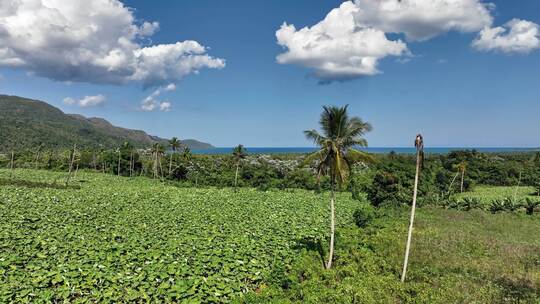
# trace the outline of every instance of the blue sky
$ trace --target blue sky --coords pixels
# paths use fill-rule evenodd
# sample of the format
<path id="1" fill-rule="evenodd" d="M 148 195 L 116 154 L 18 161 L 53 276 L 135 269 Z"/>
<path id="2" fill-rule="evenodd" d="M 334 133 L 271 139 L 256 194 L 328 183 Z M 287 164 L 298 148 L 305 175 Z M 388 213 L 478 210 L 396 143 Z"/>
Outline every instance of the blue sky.
<path id="1" fill-rule="evenodd" d="M 159 85 L 147 87 L 138 80 L 120 83 L 102 83 L 98 80 L 60 81 L 35 70 L 33 66 L 16 67 L 7 65 L 0 68 L 0 93 L 44 100 L 66 112 L 102 117 L 119 126 L 143 130 L 162 137 L 194 138 L 220 146 L 231 146 L 241 143 L 247 146 L 309 146 L 302 133 L 303 129 L 316 128 L 321 107 L 327 104 L 348 105 L 351 113 L 371 122 L 375 129 L 367 135 L 370 146 L 410 146 L 416 133 L 422 132 L 427 146 L 539 146 L 538 138 L 540 103 L 540 49 L 534 48 L 526 52 L 508 52 L 503 49 L 481 50 L 471 46 L 479 31 L 448 30 L 424 41 L 409 39 L 404 33 L 387 33 L 388 39 L 404 41 L 411 55 L 386 56 L 378 61 L 378 74 L 360 76 L 348 81 L 320 84 L 321 77 L 313 76 L 312 69 L 301 64 L 278 64 L 275 57 L 287 50 L 277 43 L 276 34 L 283 22 L 294 24 L 297 29 L 317 24 L 333 9 L 340 6 L 340 1 L 299 0 L 295 1 L 153 1 L 129 0 L 124 2 L 138 21 L 159 22 L 159 29 L 140 44 L 146 45 L 171 44 L 179 41 L 194 40 L 206 47 L 208 55 L 226 60 L 223 68 L 201 68 L 198 73 L 191 73 L 175 82 L 177 89 L 168 91 L 162 88 L 156 99 L 170 102 L 170 111 L 141 111 L 141 102 L 158 89 Z M 540 24 L 540 2 L 536 0 L 491 1 L 495 6 L 490 13 L 493 18 L 493 27 L 501 26 L 514 18 Z M 106 100 L 100 105 L 82 107 L 64 102 L 65 97 L 76 99 L 102 94 Z"/>

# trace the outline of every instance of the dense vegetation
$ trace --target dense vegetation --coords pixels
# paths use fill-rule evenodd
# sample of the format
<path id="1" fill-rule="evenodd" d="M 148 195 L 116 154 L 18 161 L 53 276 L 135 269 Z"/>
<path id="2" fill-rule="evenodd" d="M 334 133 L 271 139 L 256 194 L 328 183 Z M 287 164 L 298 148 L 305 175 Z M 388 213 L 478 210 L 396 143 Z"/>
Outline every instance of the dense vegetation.
<path id="1" fill-rule="evenodd" d="M 23 302 L 80 301 L 107 302 L 200 300 L 204 302 L 227 301 L 251 303 L 287 302 L 306 303 L 472 303 L 537 303 L 540 299 L 540 228 L 537 215 L 504 212 L 496 214 L 480 210 L 463 211 L 429 207 L 419 208 L 407 284 L 399 281 L 408 215 L 406 207 L 373 208 L 361 193 L 357 201 L 348 193 L 338 193 L 336 201 L 337 223 L 334 269 L 323 270 L 327 244 L 327 191 L 320 194 L 303 190 L 282 190 L 260 191 L 253 189 L 183 188 L 147 178 L 129 178 L 81 171 L 68 188 L 62 184 L 66 173 L 17 169 L 9 179 L 10 171 L 3 169 L 0 173 L 0 252 L 1 302 L 19 301 Z M 479 187 L 479 193 L 470 192 L 462 195 L 478 196 L 487 191 Z M 526 194 L 530 188 L 520 188 L 519 195 Z"/>
<path id="2" fill-rule="evenodd" d="M 237 186 L 242 187 L 252 187 L 264 190 L 271 189 L 301 188 L 309 190 L 330 189 L 330 178 L 322 176 L 318 185 L 316 174 L 316 165 L 306 165 L 302 154 L 277 155 L 263 155 L 249 154 L 239 160 L 233 155 L 200 155 L 192 154 L 189 149 L 182 148 L 175 153 L 166 153 L 166 147 L 153 147 L 145 150 L 134 148 L 130 143 L 125 143 L 116 149 L 105 150 L 77 149 L 75 153 L 75 166 L 81 169 L 85 168 L 116 175 L 155 177 L 186 186 L 202 186 L 231 187 L 235 185 L 236 168 L 238 164 L 238 173 Z M 537 194 L 540 189 L 540 153 L 483 153 L 472 150 L 466 150 L 442 154 L 427 155 L 420 182 L 419 195 L 420 204 L 441 202 L 452 195 L 460 193 L 461 174 L 457 165 L 466 163 L 463 181 L 463 190 L 467 191 L 478 185 L 509 186 L 532 186 Z M 415 162 L 413 155 L 391 153 L 384 155 L 374 155 L 375 162 L 367 164 L 361 163 L 353 166 L 350 178 L 342 185 L 341 190 L 351 191 L 355 195 L 362 192 L 367 193 L 371 202 L 375 205 L 409 202 L 412 195 L 412 184 L 414 180 Z M 16 151 L 14 158 L 14 167 L 47 169 L 52 170 L 67 171 L 73 155 L 72 148 L 59 152 L 37 147 L 33 149 Z M 10 167 L 11 154 L 7 152 L 0 155 L 0 167 Z"/>
<path id="3" fill-rule="evenodd" d="M 344 303 L 540 303 L 540 227 L 537 213 L 540 208 L 540 153 L 509 153 L 487 154 L 472 150 L 424 156 L 422 136 L 416 136 L 417 155 L 371 155 L 355 149 L 368 145 L 362 136 L 372 128 L 369 124 L 347 114 L 347 107 L 325 107 L 320 119 L 320 130 L 307 130 L 304 134 L 320 148 L 310 155 L 250 155 L 241 144 L 229 155 L 194 155 L 176 137 L 167 142 L 155 142 L 142 148 L 131 142 L 116 143 L 114 148 L 97 148 L 87 143 L 62 150 L 42 144 L 0 155 L 0 190 L 0 302 L 137 302 Z M 417 200 L 419 207 L 412 246 L 413 217 Z M 409 222 L 405 262 L 402 257 Z M 407 220 L 412 200 L 411 220 Z"/>
<path id="4" fill-rule="evenodd" d="M 80 147 L 99 149 L 99 147 L 110 148 L 120 146 L 124 141 L 128 141 L 137 147 L 141 148 L 149 146 L 156 142 L 166 144 L 167 140 L 147 134 L 143 131 L 126 129 L 114 126 L 102 118 L 86 118 L 80 115 L 65 114 L 60 110 L 44 102 L 13 96 L 0 95 L 0 151 L 7 152 L 12 150 L 19 151 L 25 149 L 36 149 L 40 146 L 44 149 L 67 149 L 76 145 Z M 211 145 L 192 140 L 187 140 L 182 143 L 193 149 L 200 149 L 211 148 Z"/>

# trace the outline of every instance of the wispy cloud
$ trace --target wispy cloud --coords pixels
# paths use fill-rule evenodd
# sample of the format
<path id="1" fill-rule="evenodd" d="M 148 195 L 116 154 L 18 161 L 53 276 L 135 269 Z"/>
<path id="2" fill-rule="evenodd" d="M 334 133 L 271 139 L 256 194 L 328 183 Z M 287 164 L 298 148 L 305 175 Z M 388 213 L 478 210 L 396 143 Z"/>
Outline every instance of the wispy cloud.
<path id="1" fill-rule="evenodd" d="M 63 101 L 66 104 L 71 105 L 75 105 L 81 107 L 89 107 L 100 106 L 104 104 L 106 100 L 106 96 L 99 94 L 100 95 L 89 96 L 85 96 L 79 99 L 76 99 L 69 97 L 64 98 Z"/>
<path id="2" fill-rule="evenodd" d="M 510 53 L 519 53 L 526 54 L 536 49 L 540 49 L 540 26 L 533 22 L 518 19 L 514 19 L 499 27 L 489 28 L 483 29 L 479 34 L 476 40 L 472 44 L 475 49 L 482 51 L 497 51 L 509 54 Z"/>
<path id="3" fill-rule="evenodd" d="M 157 110 L 166 112 L 171 110 L 172 105 L 170 101 L 166 100 L 158 100 L 158 97 L 164 92 L 176 91 L 176 85 L 172 83 L 166 86 L 157 88 L 154 92 L 142 100 L 140 105 L 139 110 L 148 112 Z"/>

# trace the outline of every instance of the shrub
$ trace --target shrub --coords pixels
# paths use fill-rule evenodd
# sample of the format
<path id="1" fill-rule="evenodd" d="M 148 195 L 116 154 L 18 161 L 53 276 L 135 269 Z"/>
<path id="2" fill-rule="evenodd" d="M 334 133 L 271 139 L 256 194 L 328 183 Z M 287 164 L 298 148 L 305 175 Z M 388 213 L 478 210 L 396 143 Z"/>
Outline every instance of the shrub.
<path id="1" fill-rule="evenodd" d="M 472 209 L 481 209 L 482 207 L 482 203 L 480 199 L 478 198 L 466 197 L 468 198 L 464 198 L 459 204 L 459 209 L 463 210 L 468 211 Z"/>
<path id="2" fill-rule="evenodd" d="M 384 203 L 390 203 L 397 204 L 406 202 L 410 201 L 410 198 L 406 192 L 405 192 L 400 184 L 398 177 L 393 174 L 389 172 L 377 172 L 373 178 L 373 182 L 372 183 L 367 190 L 368 200 L 376 207 L 377 207 Z"/>
<path id="3" fill-rule="evenodd" d="M 491 202 L 489 209 L 491 213 L 496 213 L 505 210 L 505 203 L 504 201 L 499 199 L 496 199 Z"/>
<path id="4" fill-rule="evenodd" d="M 513 212 L 520 208 L 521 205 L 519 201 L 509 197 L 508 197 L 503 200 L 504 207 L 504 211 L 505 210 L 512 212 Z"/>
<path id="5" fill-rule="evenodd" d="M 531 215 L 533 215 L 535 209 L 539 206 L 540 206 L 540 201 L 529 198 L 527 198 L 524 202 L 523 206 L 526 210 L 526 214 Z"/>
<path id="6" fill-rule="evenodd" d="M 372 206 L 365 204 L 364 204 L 353 213 L 353 218 L 356 225 L 361 228 L 364 228 L 369 225 L 369 224 L 375 217 L 375 210 Z"/>

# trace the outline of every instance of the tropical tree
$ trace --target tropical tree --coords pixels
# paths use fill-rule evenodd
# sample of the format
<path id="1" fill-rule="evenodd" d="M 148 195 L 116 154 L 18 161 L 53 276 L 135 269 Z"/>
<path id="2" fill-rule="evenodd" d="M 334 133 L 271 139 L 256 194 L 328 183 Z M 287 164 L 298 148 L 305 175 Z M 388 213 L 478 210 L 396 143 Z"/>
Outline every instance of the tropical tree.
<path id="1" fill-rule="evenodd" d="M 236 170 L 235 174 L 234 187 L 236 191 L 237 189 L 237 183 L 239 170 L 240 162 L 247 157 L 247 153 L 243 145 L 241 145 L 241 144 L 234 148 L 232 153 L 233 157 L 236 162 Z"/>
<path id="2" fill-rule="evenodd" d="M 130 142 L 126 141 L 122 144 L 121 148 L 121 152 L 119 153 L 126 155 L 126 157 L 129 153 L 129 175 L 131 178 L 133 171 L 134 163 L 134 159 L 133 155 L 134 149 L 133 145 Z"/>
<path id="3" fill-rule="evenodd" d="M 463 193 L 464 187 L 464 177 L 467 166 L 467 163 L 463 161 L 464 162 L 459 163 L 456 167 L 461 175 L 461 181 L 460 192 Z"/>
<path id="4" fill-rule="evenodd" d="M 122 152 L 121 148 L 117 148 L 116 151 L 117 155 L 118 153 L 117 171 L 117 175 L 120 176 L 120 174 L 121 168 L 120 168 Z"/>
<path id="5" fill-rule="evenodd" d="M 15 154 L 13 149 L 11 152 L 10 169 L 10 177 L 11 179 L 13 175 L 14 165 L 14 158 Z"/>
<path id="6" fill-rule="evenodd" d="M 414 185 L 412 206 L 407 241 L 405 255 L 401 280 L 403 282 L 405 281 L 406 273 L 411 242 L 414 218 L 416 205 L 419 176 L 421 167 L 423 169 L 424 155 L 423 149 L 424 147 L 423 138 L 421 134 L 418 134 L 415 139 L 416 155 L 416 169 Z"/>
<path id="7" fill-rule="evenodd" d="M 181 141 L 176 137 L 170 138 L 169 145 L 172 150 L 172 153 L 170 157 L 169 166 L 169 171 L 168 169 L 169 174 L 169 178 L 171 176 L 172 172 L 172 166 L 173 158 L 176 153 L 176 152 L 181 146 Z"/>
<path id="8" fill-rule="evenodd" d="M 154 143 L 153 147 L 152 145 L 151 153 L 153 157 L 153 178 L 157 178 L 159 174 L 157 169 L 161 169 L 161 173 L 162 173 L 161 164 L 161 158 L 164 153 L 164 148 L 161 144 L 157 143 Z"/>
<path id="9" fill-rule="evenodd" d="M 40 143 L 37 148 L 35 160 L 35 168 L 37 169 L 39 166 L 39 162 L 40 154 L 44 146 L 42 143 Z"/>
<path id="10" fill-rule="evenodd" d="M 348 106 L 341 107 L 333 106 L 323 106 L 323 111 L 320 117 L 319 123 L 322 131 L 322 134 L 315 130 L 308 130 L 304 131 L 305 136 L 316 144 L 319 148 L 319 150 L 307 156 L 303 164 L 307 164 L 317 161 L 317 181 L 320 182 L 320 177 L 324 175 L 328 176 L 331 182 L 330 205 L 330 239 L 328 260 L 326 264 L 327 269 L 331 268 L 332 264 L 334 247 L 335 223 L 335 195 L 336 187 L 340 187 L 347 179 L 350 174 L 352 166 L 356 163 L 361 162 L 373 162 L 373 157 L 367 153 L 354 149 L 354 147 L 367 147 L 367 141 L 362 137 L 366 133 L 372 130 L 372 126 L 358 117 L 349 117 L 347 112 Z"/>
<path id="11" fill-rule="evenodd" d="M 74 144 L 73 149 L 68 155 L 69 155 L 69 161 L 68 174 L 65 181 L 66 186 L 70 184 L 69 183 L 71 176 L 76 156 L 76 144 Z"/>

